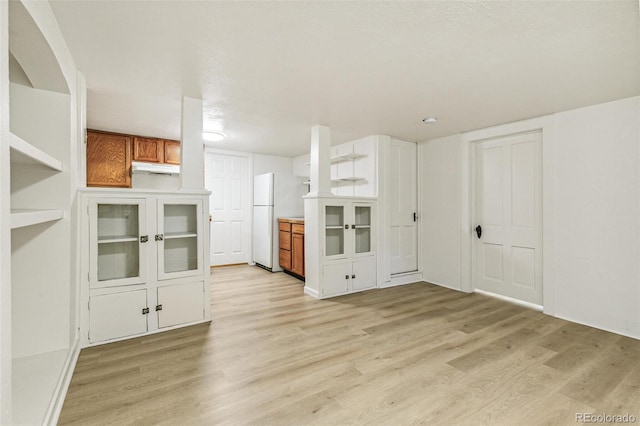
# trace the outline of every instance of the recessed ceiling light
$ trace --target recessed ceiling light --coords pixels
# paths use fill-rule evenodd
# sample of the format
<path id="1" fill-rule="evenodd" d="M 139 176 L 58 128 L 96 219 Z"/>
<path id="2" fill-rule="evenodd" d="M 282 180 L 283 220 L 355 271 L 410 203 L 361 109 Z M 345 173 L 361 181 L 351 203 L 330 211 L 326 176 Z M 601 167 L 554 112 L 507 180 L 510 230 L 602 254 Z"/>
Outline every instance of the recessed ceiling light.
<path id="1" fill-rule="evenodd" d="M 435 117 L 428 117 L 421 120 L 426 124 L 432 124 L 437 122 L 439 120 Z"/>
<path id="2" fill-rule="evenodd" d="M 227 136 L 224 132 L 218 131 L 207 131 L 202 133 L 202 138 L 207 141 L 214 142 L 218 142 L 224 140 Z"/>

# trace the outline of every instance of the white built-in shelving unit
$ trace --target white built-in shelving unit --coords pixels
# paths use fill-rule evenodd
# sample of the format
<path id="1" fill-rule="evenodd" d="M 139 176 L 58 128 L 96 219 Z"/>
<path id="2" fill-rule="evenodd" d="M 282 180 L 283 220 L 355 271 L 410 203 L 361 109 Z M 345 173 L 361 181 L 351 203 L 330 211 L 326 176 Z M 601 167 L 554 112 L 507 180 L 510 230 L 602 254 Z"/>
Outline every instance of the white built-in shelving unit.
<path id="1" fill-rule="evenodd" d="M 78 104 L 77 72 L 48 2 L 15 1 L 0 4 L 0 27 L 10 29 L 0 36 L 1 63 L 5 66 L 0 74 L 2 91 L 2 189 L 0 246 L 2 251 L 0 311 L 2 315 L 2 335 L 0 357 L 2 386 L 0 396 L 1 413 L 0 424 L 52 424 L 56 422 L 79 349 L 77 309 L 78 297 L 77 279 L 73 272 L 77 247 L 73 221 L 77 173 L 78 119 L 82 106 Z"/>
<path id="2" fill-rule="evenodd" d="M 357 160 L 361 160 L 367 158 L 368 154 L 356 152 L 347 152 L 345 153 L 330 157 L 330 164 L 335 165 L 332 169 L 331 179 L 331 183 L 334 188 L 334 192 L 338 190 L 336 188 L 346 185 L 353 185 L 360 182 L 365 182 L 368 180 L 364 177 L 352 175 L 354 168 L 354 162 Z M 310 186 L 310 179 L 302 183 Z M 346 176 L 343 170 L 348 171 Z M 343 168 L 345 163 L 348 168 Z M 305 163 L 308 167 L 311 163 Z M 352 144 L 349 149 L 353 149 Z M 352 174 L 348 174 L 350 170 Z"/>
<path id="3" fill-rule="evenodd" d="M 49 169 L 55 172 L 60 172 L 64 169 L 62 162 L 10 132 L 9 134 L 10 150 L 10 163 L 14 169 L 25 167 L 29 169 L 34 168 L 42 168 Z M 11 208 L 11 229 L 19 228 L 62 219 L 64 215 L 64 210 L 60 209 L 15 209 Z"/>

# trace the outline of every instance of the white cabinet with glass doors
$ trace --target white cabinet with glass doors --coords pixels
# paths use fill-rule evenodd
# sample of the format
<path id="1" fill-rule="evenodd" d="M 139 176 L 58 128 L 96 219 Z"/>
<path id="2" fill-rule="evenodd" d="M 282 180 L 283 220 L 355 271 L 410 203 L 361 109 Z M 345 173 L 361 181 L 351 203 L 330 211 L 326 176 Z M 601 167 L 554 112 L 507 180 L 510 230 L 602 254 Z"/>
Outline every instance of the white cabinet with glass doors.
<path id="1" fill-rule="evenodd" d="M 208 245 L 208 232 L 204 232 L 205 214 L 208 210 L 208 196 L 207 192 L 186 194 L 136 193 L 123 197 L 123 190 L 85 190 L 83 194 L 83 206 L 86 210 L 80 235 L 88 235 L 83 257 L 83 266 L 86 270 L 88 286 L 83 287 L 84 311 L 82 326 L 82 337 L 85 345 L 136 336 L 166 328 L 196 323 L 209 320 L 208 262 L 205 255 Z"/>
<path id="2" fill-rule="evenodd" d="M 320 285 L 320 297 L 328 297 L 360 291 L 376 287 L 376 260 L 374 246 L 373 223 L 373 203 L 369 202 L 335 200 L 330 202 L 324 202 L 321 207 L 322 212 L 321 219 L 323 232 L 321 236 L 323 262 L 321 266 L 322 274 Z"/>

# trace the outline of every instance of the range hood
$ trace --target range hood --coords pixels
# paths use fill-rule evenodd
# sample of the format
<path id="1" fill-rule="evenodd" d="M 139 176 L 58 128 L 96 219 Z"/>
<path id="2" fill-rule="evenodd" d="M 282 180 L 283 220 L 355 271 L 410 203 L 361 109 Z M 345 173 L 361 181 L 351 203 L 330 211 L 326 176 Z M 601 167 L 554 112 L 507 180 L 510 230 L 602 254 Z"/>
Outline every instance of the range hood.
<path id="1" fill-rule="evenodd" d="M 176 175 L 180 174 L 180 165 L 161 164 L 141 162 L 132 162 L 132 173 L 137 174 L 143 173 L 150 174 L 176 174 Z"/>

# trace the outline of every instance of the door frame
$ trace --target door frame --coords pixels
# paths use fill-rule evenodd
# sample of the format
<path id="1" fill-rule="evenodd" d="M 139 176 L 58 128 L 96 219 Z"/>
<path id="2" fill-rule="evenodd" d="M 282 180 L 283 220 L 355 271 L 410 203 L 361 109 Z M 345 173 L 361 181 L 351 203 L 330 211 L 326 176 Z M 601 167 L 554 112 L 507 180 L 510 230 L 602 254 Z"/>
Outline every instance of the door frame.
<path id="1" fill-rule="evenodd" d="M 555 260 L 555 242 L 554 238 L 555 218 L 554 165 L 555 161 L 554 146 L 554 115 L 550 115 L 469 132 L 462 135 L 461 158 L 461 214 L 460 218 L 461 238 L 460 242 L 462 290 L 469 293 L 475 291 L 475 244 L 473 239 L 475 214 L 475 144 L 488 140 L 512 136 L 537 131 L 541 132 L 542 150 L 542 271 L 543 312 L 554 316 L 556 309 Z"/>
<path id="2" fill-rule="evenodd" d="M 253 154 L 249 153 L 229 150 L 217 149 L 206 146 L 204 155 L 205 159 L 204 171 L 205 175 L 205 186 L 207 180 L 206 178 L 208 173 L 207 168 L 207 160 L 209 155 L 221 155 L 241 157 L 246 158 L 248 163 L 246 179 L 247 178 L 248 191 L 245 218 L 244 217 L 245 222 L 248 226 L 249 231 L 245 233 L 245 247 L 247 247 L 248 253 L 247 264 L 254 265 L 252 258 L 252 235 L 253 213 L 252 209 L 253 203 Z M 210 240 L 207 256 L 211 262 L 211 241 Z M 209 220 L 207 225 L 205 227 L 211 236 L 211 223 Z M 209 215 L 211 214 L 209 209 Z"/>

